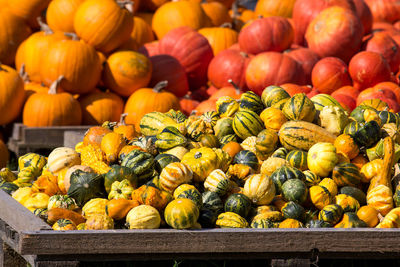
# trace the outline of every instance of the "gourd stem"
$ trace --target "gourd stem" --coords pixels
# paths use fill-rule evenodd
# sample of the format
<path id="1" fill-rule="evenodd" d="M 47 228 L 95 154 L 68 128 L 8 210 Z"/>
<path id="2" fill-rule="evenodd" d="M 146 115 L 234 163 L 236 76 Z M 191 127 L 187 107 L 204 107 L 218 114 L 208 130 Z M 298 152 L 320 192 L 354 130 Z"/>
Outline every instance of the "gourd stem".
<path id="1" fill-rule="evenodd" d="M 51 84 L 50 88 L 49 89 L 48 94 L 54 95 L 57 94 L 57 90 L 61 82 L 64 78 L 64 76 L 62 75 L 60 76 L 59 76 L 57 80 Z"/>
<path id="2" fill-rule="evenodd" d="M 120 125 L 126 125 L 125 118 L 127 117 L 128 113 L 122 113 L 120 117 Z"/>
<path id="3" fill-rule="evenodd" d="M 135 2 L 130 0 L 118 0 L 117 3 L 121 8 L 125 8 L 126 9 L 131 13 L 135 12 L 134 11 L 134 6 Z"/>
<path id="4" fill-rule="evenodd" d="M 163 89 L 168 86 L 168 81 L 162 81 L 158 83 L 154 86 L 153 91 L 158 93 Z"/>
<path id="5" fill-rule="evenodd" d="M 71 38 L 72 40 L 77 41 L 79 40 L 79 38 L 76 33 L 72 33 L 69 32 L 65 33 L 64 34 L 64 35 Z"/>
<path id="6" fill-rule="evenodd" d="M 227 22 L 225 23 L 224 23 L 219 27 L 223 28 L 227 28 L 232 29 L 233 26 L 232 23 Z"/>
<path id="7" fill-rule="evenodd" d="M 25 68 L 25 64 L 24 62 L 21 66 L 19 73 L 19 74 L 23 80 L 25 84 L 26 83 L 30 81 L 28 73 L 26 73 Z"/>
<path id="8" fill-rule="evenodd" d="M 50 35 L 54 33 L 51 29 L 47 24 L 43 22 L 42 17 L 38 16 L 40 17 L 37 17 L 37 21 L 40 27 L 40 30 L 44 32 L 45 34 L 46 35 Z"/>
<path id="9" fill-rule="evenodd" d="M 230 79 L 228 81 L 235 89 L 237 94 L 239 95 L 241 90 L 240 89 L 238 85 L 234 82 L 232 81 L 234 80 Z"/>

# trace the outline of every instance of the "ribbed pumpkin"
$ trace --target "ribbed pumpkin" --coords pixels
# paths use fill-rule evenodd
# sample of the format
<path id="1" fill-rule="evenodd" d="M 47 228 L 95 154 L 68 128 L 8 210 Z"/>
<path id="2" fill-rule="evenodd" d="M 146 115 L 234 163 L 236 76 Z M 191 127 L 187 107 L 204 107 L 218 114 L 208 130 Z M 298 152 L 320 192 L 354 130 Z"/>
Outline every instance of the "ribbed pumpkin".
<path id="1" fill-rule="evenodd" d="M 262 1 L 258 1 L 255 10 L 256 15 L 260 15 L 264 17 L 277 16 L 285 17 L 290 18 L 292 17 L 292 12 L 294 5 L 296 1 L 294 0 L 274 1 L 264 0 L 260 0 Z"/>
<path id="2" fill-rule="evenodd" d="M 172 193 L 179 185 L 189 183 L 192 181 L 193 173 L 191 169 L 186 165 L 184 163 L 178 162 L 173 162 L 169 164 L 162 170 L 162 171 L 160 175 L 160 185 L 161 189 L 169 192 Z"/>
<path id="3" fill-rule="evenodd" d="M 256 136 L 264 127 L 264 125 L 262 121 L 258 115 L 254 112 L 249 110 L 243 110 L 238 112 L 237 112 L 234 117 L 233 123 L 232 125 L 235 132 L 240 138 L 245 139 L 248 137 L 252 136 Z"/>
<path id="4" fill-rule="evenodd" d="M 7 8 L 2 7 L 0 14 L 0 23 L 1 27 L 0 42 L 0 61 L 4 64 L 10 65 L 14 63 L 15 57 L 17 50 L 18 46 L 31 34 L 31 30 L 28 26 L 23 19 L 15 15 Z"/>
<path id="5" fill-rule="evenodd" d="M 154 207 L 147 205 L 140 205 L 130 210 L 126 217 L 126 220 L 129 225 L 129 229 L 155 229 L 159 228 L 161 222 L 161 218 L 159 212 Z"/>
<path id="6" fill-rule="evenodd" d="M 115 49 L 128 40 L 132 31 L 133 25 L 132 2 L 122 2 L 119 4 L 112 0 L 101 1 L 93 0 L 89 0 L 83 2 L 78 8 L 74 17 L 74 27 L 75 31 L 80 38 L 101 52 L 108 53 Z"/>
<path id="7" fill-rule="evenodd" d="M 191 1 L 173 1 L 165 4 L 156 11 L 153 17 L 152 23 L 152 27 L 156 34 L 158 39 L 162 39 L 168 32 L 176 28 L 183 26 L 187 26 L 195 30 L 208 26 L 211 26 L 211 22 L 202 8 L 200 3 L 198 3 Z"/>
<path id="8" fill-rule="evenodd" d="M 196 205 L 192 200 L 183 198 L 181 199 L 177 199 L 170 202 L 165 209 L 164 214 L 165 220 L 167 224 L 173 228 L 178 229 L 185 229 L 193 227 L 197 220 L 199 216 L 199 211 Z"/>
<path id="9" fill-rule="evenodd" d="M 244 186 L 243 193 L 248 197 L 249 197 L 252 202 L 257 205 L 267 205 L 271 202 L 274 197 L 276 192 L 274 183 L 271 178 L 264 174 L 256 174 L 250 176 L 247 178 Z"/>
<path id="10" fill-rule="evenodd" d="M 75 34 L 72 40 L 62 40 L 54 42 L 49 48 L 41 64 L 41 79 L 48 87 L 61 75 L 65 77 L 60 84 L 63 89 L 68 92 L 82 94 L 87 93 L 94 89 L 100 78 L 102 66 L 101 65 L 101 61 L 95 49 L 91 46 L 77 39 Z"/>
<path id="11" fill-rule="evenodd" d="M 74 16 L 80 4 L 84 2 L 84 0 L 55 0 L 50 2 L 46 12 L 46 20 L 52 30 L 56 31 L 67 32 L 74 32 Z"/>
<path id="12" fill-rule="evenodd" d="M 288 120 L 300 120 L 310 122 L 312 122 L 314 119 L 316 111 L 315 107 L 312 101 L 303 93 L 294 95 L 290 100 L 288 100 L 284 105 L 282 110 Z"/>
<path id="13" fill-rule="evenodd" d="M 82 124 L 87 125 L 97 125 L 101 124 L 106 121 L 111 121 L 113 122 L 118 121 L 123 111 L 124 103 L 121 97 L 111 92 L 106 92 L 97 91 L 83 96 L 78 99 L 81 106 L 82 112 Z"/>
<path id="14" fill-rule="evenodd" d="M 203 28 L 199 30 L 199 33 L 203 35 L 209 42 L 213 50 L 214 56 L 218 55 L 220 52 L 230 47 L 234 44 L 238 42 L 238 34 L 235 30 L 231 29 L 228 27 L 213 27 L 211 28 Z"/>
<path id="15" fill-rule="evenodd" d="M 213 1 L 211 2 L 207 2 L 201 3 L 201 6 L 204 11 L 210 20 L 212 25 L 216 27 L 218 27 L 224 24 L 225 23 L 230 23 L 232 22 L 232 18 L 230 16 L 228 12 L 228 8 L 225 5 L 218 1 Z"/>
<path id="16" fill-rule="evenodd" d="M 129 40 L 117 49 L 120 50 L 131 50 L 136 51 L 145 44 L 154 41 L 154 35 L 151 26 L 144 19 L 136 15 L 133 18 L 133 27 Z M 133 5 L 136 6 L 136 4 Z"/>
<path id="17" fill-rule="evenodd" d="M 309 170 L 322 177 L 327 177 L 331 171 L 332 171 L 338 160 L 337 158 L 336 151 L 335 147 L 330 143 L 317 143 L 310 148 L 307 158 L 307 162 Z"/>
<path id="18" fill-rule="evenodd" d="M 377 1 L 369 0 L 365 0 L 365 1 L 371 10 L 374 20 L 374 21 L 379 22 L 394 22 L 400 19 L 399 13 L 398 13 L 400 9 L 398 2 L 397 2 L 393 0 L 375 0 Z"/>
<path id="19" fill-rule="evenodd" d="M 166 112 L 170 110 L 170 109 L 179 110 L 180 108 L 179 100 L 176 96 L 169 92 L 162 91 L 162 88 L 166 85 L 165 81 L 164 83 L 160 83 L 153 88 L 142 88 L 138 90 L 129 97 L 127 102 L 125 106 L 124 113 L 127 113 L 126 122 L 130 124 L 134 124 L 137 132 L 141 131 L 140 130 L 140 124 L 142 117 L 150 112 L 158 111 L 161 112 Z"/>
<path id="20" fill-rule="evenodd" d="M 23 81 L 18 74 L 14 69 L 8 66 L 0 64 L 0 113 L 2 114 L 0 117 L 0 124 L 7 124 L 11 122 L 17 118 L 22 108 L 25 97 L 25 94 Z"/>
<path id="21" fill-rule="evenodd" d="M 82 115 L 81 108 L 78 101 L 69 93 L 57 93 L 57 88 L 65 77 L 62 76 L 50 86 L 48 93 L 35 93 L 29 98 L 24 107 L 23 116 L 23 123 L 28 126 L 34 127 L 43 126 L 57 126 L 80 125 L 82 120 Z"/>
<path id="22" fill-rule="evenodd" d="M 189 166 L 193 173 L 193 177 L 194 181 L 199 182 L 203 182 L 211 172 L 219 167 L 219 161 L 216 153 L 211 148 L 205 147 L 201 147 L 203 148 L 192 149 L 187 153 L 183 157 L 181 162 Z"/>

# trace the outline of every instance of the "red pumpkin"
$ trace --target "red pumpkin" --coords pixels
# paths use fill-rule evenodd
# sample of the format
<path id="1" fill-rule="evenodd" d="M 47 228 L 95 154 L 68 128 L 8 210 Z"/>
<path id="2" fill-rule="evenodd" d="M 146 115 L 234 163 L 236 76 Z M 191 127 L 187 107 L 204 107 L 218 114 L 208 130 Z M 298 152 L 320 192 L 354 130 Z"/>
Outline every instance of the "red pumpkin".
<path id="1" fill-rule="evenodd" d="M 379 89 L 384 89 L 392 91 L 395 95 L 396 96 L 395 101 L 398 103 L 400 103 L 400 87 L 399 85 L 392 82 L 382 82 L 375 85 L 374 88 Z"/>
<path id="2" fill-rule="evenodd" d="M 373 22 L 372 29 L 372 31 L 382 31 L 384 30 L 393 31 L 395 30 L 394 26 L 390 23 L 386 22 Z"/>
<path id="3" fill-rule="evenodd" d="M 355 99 L 354 99 L 348 95 L 342 94 L 337 94 L 334 96 L 332 95 L 334 98 L 336 100 L 346 109 L 350 112 L 356 107 L 356 103 Z M 345 87 L 349 87 L 351 86 L 347 86 Z"/>
<path id="4" fill-rule="evenodd" d="M 290 50 L 285 51 L 286 55 L 287 55 L 298 62 L 301 66 L 303 70 L 305 76 L 306 82 L 306 84 L 311 84 L 311 76 L 312 70 L 314 66 L 319 60 L 320 59 L 318 55 L 310 49 L 299 46 L 299 47 L 295 48 L 291 48 Z"/>
<path id="5" fill-rule="evenodd" d="M 373 20 L 372 13 L 369 7 L 365 2 L 364 0 L 353 0 L 355 5 L 357 15 L 360 19 L 363 26 L 363 35 L 367 34 L 371 31 L 372 27 Z"/>
<path id="6" fill-rule="evenodd" d="M 349 69 L 350 75 L 353 81 L 353 84 L 356 89 L 361 90 L 371 87 L 380 82 L 386 81 L 390 81 L 390 67 L 386 61 L 383 56 L 377 53 L 368 51 L 364 51 L 355 55 L 351 60 L 349 64 Z"/>
<path id="7" fill-rule="evenodd" d="M 227 80 L 231 80 L 241 88 L 246 88 L 245 73 L 246 69 L 250 59 L 249 55 L 243 52 L 231 49 L 228 49 L 221 52 L 211 60 L 208 69 L 208 78 L 213 85 L 218 88 L 226 87 L 231 85 Z"/>
<path id="8" fill-rule="evenodd" d="M 375 87 L 371 87 L 361 92 L 357 98 L 357 105 L 359 105 L 364 101 L 370 99 L 380 99 L 385 102 L 388 99 L 396 100 L 396 96 L 391 90 L 383 88 Z"/>
<path id="9" fill-rule="evenodd" d="M 316 88 L 312 88 L 312 90 L 307 94 L 305 95 L 309 98 L 311 98 L 316 95 L 320 94 L 320 93 Z"/>
<path id="10" fill-rule="evenodd" d="M 207 72 L 208 66 L 213 57 L 213 51 L 207 39 L 199 33 L 188 27 L 184 26 L 171 30 L 160 40 L 159 47 L 159 52 L 162 54 L 167 54 L 176 58 L 185 69 L 191 89 L 196 89 L 207 83 Z"/>
<path id="11" fill-rule="evenodd" d="M 352 84 L 352 82 L 348 70 L 347 66 L 341 59 L 334 57 L 327 57 L 320 60 L 314 67 L 312 71 L 312 85 L 320 91 L 321 93 L 330 94 L 341 87 Z"/>
<path id="12" fill-rule="evenodd" d="M 199 115 L 200 115 L 208 111 L 216 111 L 216 100 L 212 99 L 210 99 L 202 102 L 197 106 L 195 110 L 197 112 L 194 114 Z"/>
<path id="13" fill-rule="evenodd" d="M 286 83 L 279 86 L 281 87 L 291 96 L 292 96 L 299 93 L 303 93 L 307 94 L 311 91 L 312 87 L 310 86 L 301 86 L 296 84 L 290 83 Z"/>
<path id="14" fill-rule="evenodd" d="M 287 83 L 305 84 L 303 71 L 300 65 L 295 60 L 284 54 L 276 52 L 265 52 L 253 57 L 250 61 L 246 71 L 246 82 L 249 89 L 260 95 L 265 88 L 270 85 L 277 85 Z"/>
<path id="15" fill-rule="evenodd" d="M 335 98 L 336 95 L 344 95 L 348 96 L 353 99 L 356 100 L 360 92 L 355 88 L 352 86 L 343 86 L 332 93 L 331 95 Z"/>
<path id="16" fill-rule="evenodd" d="M 158 82 L 166 80 L 168 81 L 168 85 L 163 89 L 174 94 L 179 97 L 186 95 L 189 90 L 189 86 L 186 73 L 183 67 L 176 58 L 169 55 L 158 55 L 150 57 L 153 68 L 150 84 L 150 87 L 154 87 Z"/>
<path id="17" fill-rule="evenodd" d="M 305 42 L 304 36 L 306 32 L 308 26 L 311 21 L 324 9 L 335 5 L 350 9 L 355 10 L 354 3 L 350 0 L 297 0 L 294 6 L 293 11 L 293 21 L 295 33 L 294 43 L 301 45 L 304 45 L 304 40 Z"/>
<path id="18" fill-rule="evenodd" d="M 396 0 L 365 0 L 365 1 L 371 10 L 373 17 L 374 21 L 383 21 L 392 23 L 398 20 L 400 20 L 400 2 Z"/>
<path id="19" fill-rule="evenodd" d="M 143 54 L 148 57 L 153 57 L 151 56 L 159 55 L 159 41 L 152 41 L 154 42 L 147 43 L 142 46 L 138 49 L 138 52 Z"/>
<path id="20" fill-rule="evenodd" d="M 237 87 L 230 85 L 232 86 L 221 87 L 223 88 L 218 89 L 213 93 L 211 94 L 210 99 L 217 100 L 221 97 L 224 96 L 229 96 L 235 99 L 240 99 L 241 95 L 244 92 Z"/>
<path id="21" fill-rule="evenodd" d="M 393 26 L 396 30 L 400 31 L 400 20 L 396 22 L 393 24 Z"/>
<path id="22" fill-rule="evenodd" d="M 257 54 L 262 52 L 271 51 L 281 52 L 290 47 L 294 39 L 294 31 L 291 25 L 287 19 L 282 17 L 269 17 L 267 18 L 263 18 L 257 19 L 252 22 L 247 26 L 242 29 L 239 35 L 239 43 L 241 50 L 247 53 L 252 54 Z"/>
<path id="23" fill-rule="evenodd" d="M 351 58 L 360 48 L 362 41 L 363 31 L 363 27 L 360 20 L 353 11 L 338 6 L 334 6 L 324 10 L 312 20 L 308 27 L 305 35 L 309 48 L 319 55 L 321 58 L 330 56 L 337 57 L 348 63 Z"/>
<path id="24" fill-rule="evenodd" d="M 194 109 L 196 109 L 196 108 L 200 103 L 199 101 L 192 99 L 190 95 L 188 94 L 179 100 L 181 108 L 181 110 L 185 115 L 189 116 Z"/>
<path id="25" fill-rule="evenodd" d="M 391 71 L 395 73 L 399 70 L 400 60 L 400 49 L 396 42 L 392 38 L 388 32 L 374 32 L 365 40 L 363 46 L 363 50 L 368 51 L 379 53 L 385 58 L 391 69 Z"/>

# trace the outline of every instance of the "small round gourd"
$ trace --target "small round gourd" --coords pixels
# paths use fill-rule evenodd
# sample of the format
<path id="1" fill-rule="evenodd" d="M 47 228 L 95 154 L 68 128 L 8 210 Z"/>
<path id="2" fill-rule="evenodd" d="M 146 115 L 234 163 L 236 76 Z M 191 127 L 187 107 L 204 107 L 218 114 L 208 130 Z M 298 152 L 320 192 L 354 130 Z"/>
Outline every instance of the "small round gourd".
<path id="1" fill-rule="evenodd" d="M 126 221 L 129 225 L 129 229 L 155 229 L 159 228 L 161 222 L 161 218 L 159 213 L 158 210 L 151 206 L 147 205 L 141 205 L 136 207 L 135 207 L 129 211 L 126 217 Z"/>
<path id="2" fill-rule="evenodd" d="M 268 211 L 270 212 L 265 212 L 257 215 L 252 219 L 251 223 L 251 227 L 254 228 L 275 228 L 279 225 L 276 224 L 283 220 L 283 218 L 282 214 L 278 211 Z"/>
<path id="3" fill-rule="evenodd" d="M 354 140 L 350 135 L 346 134 L 341 134 L 335 139 L 334 143 L 337 153 L 342 153 L 346 155 L 349 159 L 352 159 L 356 157 L 359 153 L 359 149 L 358 145 L 354 142 Z"/>
<path id="4" fill-rule="evenodd" d="M 303 207 L 299 204 L 295 202 L 291 201 L 289 201 L 282 207 L 281 211 L 285 219 L 292 218 L 290 219 L 295 219 L 301 221 L 303 221 L 305 215 L 305 211 Z"/>
<path id="5" fill-rule="evenodd" d="M 63 169 L 71 167 L 75 165 L 80 165 L 81 161 L 79 154 L 73 149 L 72 148 L 64 147 L 59 147 L 55 149 L 49 154 L 48 160 L 48 164 L 49 170 L 51 173 L 56 174 Z"/>
<path id="6" fill-rule="evenodd" d="M 251 91 L 247 91 L 241 95 L 239 111 L 245 110 L 249 110 L 254 112 L 259 115 L 264 108 L 264 107 L 263 103 L 261 99 L 258 95 Z"/>
<path id="7" fill-rule="evenodd" d="M 287 181 L 291 179 L 294 179 L 305 180 L 305 176 L 301 171 L 294 167 L 288 166 L 282 166 L 274 171 L 271 175 L 271 178 L 275 185 L 277 194 L 281 192 L 282 190 L 282 185 Z"/>
<path id="8" fill-rule="evenodd" d="M 307 162 L 307 152 L 300 150 L 291 150 L 286 156 L 286 160 L 288 161 L 290 165 L 302 171 L 304 171 L 308 169 Z"/>
<path id="9" fill-rule="evenodd" d="M 335 182 L 339 187 L 348 186 L 355 186 L 361 183 L 361 179 L 362 179 L 359 169 L 357 166 L 351 163 L 341 163 L 337 165 L 333 169 L 332 173 L 332 177 Z"/>
<path id="10" fill-rule="evenodd" d="M 193 177 L 193 173 L 190 167 L 189 167 L 185 164 L 181 162 L 173 162 L 169 164 L 162 170 L 162 171 L 160 175 L 160 185 L 161 189 L 169 192 L 172 193 L 180 184 L 189 183 L 191 182 Z"/>
<path id="11" fill-rule="evenodd" d="M 182 184 L 184 185 L 179 186 L 174 192 L 174 195 L 175 199 L 180 199 L 184 198 L 192 200 L 196 205 L 200 210 L 202 206 L 202 198 L 201 194 L 195 187 L 182 189 L 183 190 L 179 190 L 179 188 L 184 186 L 187 184 Z M 177 194 L 175 194 L 175 191 L 176 191 L 178 190 Z"/>
<path id="12" fill-rule="evenodd" d="M 340 194 L 335 196 L 335 204 L 337 204 L 341 206 L 344 212 L 357 212 L 360 207 L 360 205 L 358 201 L 352 197 L 345 194 Z"/>
<path id="13" fill-rule="evenodd" d="M 321 182 L 321 178 L 319 176 L 312 172 L 308 170 L 307 170 L 302 173 L 305 175 L 305 182 L 306 186 L 310 187 L 316 185 L 317 185 Z"/>
<path id="14" fill-rule="evenodd" d="M 205 147 L 197 148 L 192 149 L 187 153 L 182 158 L 181 162 L 189 166 L 189 167 L 193 172 L 193 177 L 194 181 L 199 182 L 203 182 L 211 172 L 219 167 L 219 161 L 217 155 L 212 148 Z"/>
<path id="15" fill-rule="evenodd" d="M 275 195 L 276 190 L 273 182 L 271 178 L 264 174 L 255 174 L 249 176 L 246 181 L 243 190 L 244 195 L 246 195 L 254 204 L 259 205 L 267 205 L 271 202 Z"/>
<path id="16" fill-rule="evenodd" d="M 52 226 L 53 230 L 61 231 L 72 230 L 77 230 L 76 224 L 71 221 L 71 220 L 65 219 L 58 219 L 55 224 Z"/>
<path id="17" fill-rule="evenodd" d="M 365 205 L 367 206 L 362 206 L 357 212 L 357 216 L 358 216 L 360 220 L 364 221 L 369 227 L 375 227 L 379 222 L 379 218 L 378 216 L 379 212 L 373 207 L 369 205 Z"/>
<path id="18" fill-rule="evenodd" d="M 304 226 L 300 221 L 293 219 L 289 219 L 291 218 L 287 219 L 286 219 L 279 224 L 279 228 L 303 228 Z"/>
<path id="19" fill-rule="evenodd" d="M 263 129 L 257 136 L 255 144 L 256 153 L 262 161 L 268 158 L 276 148 L 278 141 L 278 135 L 275 131 L 268 129 Z"/>
<path id="20" fill-rule="evenodd" d="M 309 149 L 307 157 L 307 162 L 309 170 L 313 172 L 317 175 L 321 177 L 327 177 L 331 171 L 332 171 L 338 160 L 336 152 L 336 149 L 333 144 L 329 143 L 320 142 L 315 144 Z"/>
<path id="21" fill-rule="evenodd" d="M 334 225 L 340 221 L 343 215 L 343 210 L 341 206 L 336 204 L 332 204 L 325 206 L 320 212 L 318 218 L 331 224 Z"/>
<path id="22" fill-rule="evenodd" d="M 209 191 L 215 192 L 219 195 L 222 196 L 226 194 L 226 193 L 230 188 L 231 184 L 229 179 L 225 173 L 221 170 L 219 169 L 215 169 L 217 170 L 212 171 L 207 177 L 204 183 L 204 188 Z"/>
<path id="23" fill-rule="evenodd" d="M 282 186 L 282 194 L 284 198 L 288 201 L 293 201 L 299 203 L 299 204 L 304 203 L 307 198 L 308 192 L 308 190 L 305 184 L 302 180 L 296 179 L 290 179 L 285 182 Z"/>
<path id="24" fill-rule="evenodd" d="M 260 170 L 261 173 L 270 176 L 277 170 L 281 167 L 285 166 L 289 166 L 288 162 L 284 159 L 277 157 L 272 157 L 273 156 L 270 157 L 262 163 Z"/>
<path id="25" fill-rule="evenodd" d="M 224 209 L 224 204 L 218 194 L 214 192 L 208 191 L 202 193 L 202 203 L 203 209 L 209 209 L 217 213 L 218 213 Z"/>
<path id="26" fill-rule="evenodd" d="M 219 215 L 217 220 L 215 224 L 221 228 L 247 228 L 248 226 L 248 222 L 242 217 L 238 214 L 233 212 L 224 212 Z"/>
<path id="27" fill-rule="evenodd" d="M 267 108 L 261 112 L 260 117 L 261 119 L 264 123 L 265 128 L 278 132 L 281 127 L 287 120 L 285 116 L 281 110 L 276 108 L 270 107 L 268 108 Z"/>
<path id="28" fill-rule="evenodd" d="M 242 139 L 245 139 L 250 136 L 254 136 L 258 135 L 258 133 L 264 129 L 264 124 L 260 117 L 259 118 L 258 114 L 250 110 L 243 110 L 239 111 L 235 114 L 232 126 L 237 136 L 238 136 Z"/>
<path id="29" fill-rule="evenodd" d="M 271 156 L 272 157 L 276 157 L 284 159 L 286 159 L 286 157 L 289 152 L 286 148 L 282 147 L 278 148 Z"/>
<path id="30" fill-rule="evenodd" d="M 238 153 L 235 156 L 233 160 L 233 164 L 243 164 L 249 166 L 254 170 L 257 170 L 259 165 L 257 156 L 252 152 L 248 150 L 243 150 Z"/>
<path id="31" fill-rule="evenodd" d="M 216 103 L 216 109 L 219 114 L 221 118 L 226 117 L 232 117 L 239 109 L 239 104 L 236 100 L 229 96 L 223 96 L 218 99 Z"/>
<path id="32" fill-rule="evenodd" d="M 176 156 L 166 153 L 162 153 L 164 154 L 160 154 L 155 157 L 155 168 L 159 174 L 160 173 L 161 173 L 164 168 L 169 164 L 173 162 L 180 162 L 179 158 L 176 157 Z"/>
<path id="33" fill-rule="evenodd" d="M 251 207 L 251 201 L 246 195 L 239 193 L 235 193 L 231 195 L 230 195 L 225 202 L 224 208 L 225 212 L 233 212 L 245 218 L 249 214 Z"/>
<path id="34" fill-rule="evenodd" d="M 400 119 L 398 115 L 392 112 L 385 110 L 378 112 L 379 117 L 381 120 L 382 124 L 393 123 L 395 123 L 397 127 L 398 126 L 400 122 Z"/>
<path id="35" fill-rule="evenodd" d="M 363 191 L 358 188 L 350 186 L 345 186 L 340 189 L 340 194 L 345 194 L 350 196 L 354 198 L 358 201 L 361 206 L 366 205 L 366 195 Z"/>
<path id="36" fill-rule="evenodd" d="M 333 226 L 329 223 L 322 220 L 310 220 L 312 221 L 308 221 L 306 225 L 307 228 L 329 228 Z"/>
<path id="37" fill-rule="evenodd" d="M 329 178 L 325 178 L 318 184 L 321 186 L 326 188 L 330 193 L 332 197 L 336 196 L 338 192 L 338 188 L 337 185 L 333 179 Z"/>
<path id="38" fill-rule="evenodd" d="M 288 120 L 300 120 L 304 121 L 311 122 L 313 121 L 316 113 L 316 110 L 314 104 L 304 93 L 299 93 L 301 94 L 296 94 L 287 101 L 283 107 L 282 111 Z"/>
<path id="39" fill-rule="evenodd" d="M 317 185 L 315 186 L 310 187 L 309 191 L 310 199 L 313 204 L 317 209 L 321 210 L 326 206 L 332 203 L 332 198 L 330 193 L 326 188 L 322 186 Z"/>
<path id="40" fill-rule="evenodd" d="M 85 229 L 88 230 L 101 230 L 114 229 L 114 220 L 110 217 L 106 215 L 100 214 L 96 214 L 87 218 L 85 225 Z"/>
<path id="41" fill-rule="evenodd" d="M 184 199 L 177 199 L 170 202 L 165 209 L 164 214 L 165 220 L 168 225 L 175 229 L 187 229 L 193 227 L 197 221 L 199 214 L 199 210 L 195 203 L 192 200 L 183 198 Z"/>
<path id="42" fill-rule="evenodd" d="M 267 108 L 269 107 L 273 107 L 281 110 L 285 103 L 290 99 L 290 95 L 281 87 L 272 85 L 265 88 L 261 96 L 262 101 Z"/>

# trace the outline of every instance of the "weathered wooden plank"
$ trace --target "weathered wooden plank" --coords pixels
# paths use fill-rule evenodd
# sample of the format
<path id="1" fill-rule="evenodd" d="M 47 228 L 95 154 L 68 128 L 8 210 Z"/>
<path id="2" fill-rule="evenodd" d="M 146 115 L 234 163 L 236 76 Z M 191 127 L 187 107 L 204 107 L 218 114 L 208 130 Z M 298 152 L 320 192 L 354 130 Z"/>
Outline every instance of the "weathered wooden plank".
<path id="1" fill-rule="evenodd" d="M 311 254 L 312 250 L 320 253 L 369 253 L 373 252 L 380 253 L 392 253 L 400 255 L 400 247 L 398 243 L 400 236 L 400 231 L 396 229 L 218 229 L 181 231 L 169 229 L 157 230 L 121 230 L 99 231 L 71 231 L 67 232 L 39 231 L 22 233 L 20 239 L 20 250 L 22 254 L 46 255 L 57 254 L 107 254 L 120 253 L 127 254 L 148 253 L 152 254 L 173 253 L 274 253 L 280 252 L 289 253 L 295 252 Z M 134 240 L 141 240 L 144 242 L 131 242 Z"/>
<path id="2" fill-rule="evenodd" d="M 82 141 L 83 141 L 84 135 L 86 131 L 65 131 L 64 134 L 64 142 L 63 146 L 66 147 L 74 148 L 76 144 Z"/>
<path id="3" fill-rule="evenodd" d="M 5 267 L 9 266 L 18 267 L 25 267 L 26 263 L 23 258 L 19 255 L 11 248 L 5 243 L 4 242 L 0 240 L 0 266 L 5 266 Z"/>
<path id="4" fill-rule="evenodd" d="M 6 193 L 0 189 L 0 219 L 7 223 L 12 229 L 18 232 L 27 231 L 31 231 L 51 229 L 51 227 L 44 222 L 39 218 L 34 215 L 28 210 Z"/>
<path id="5" fill-rule="evenodd" d="M 75 267 L 79 266 L 79 261 L 37 261 L 34 266 L 37 267 Z"/>

